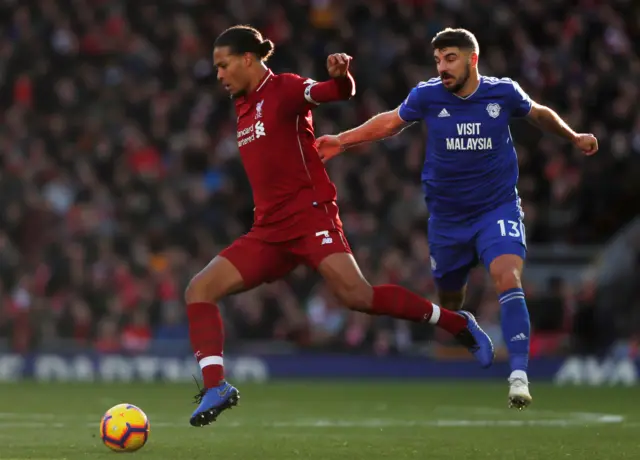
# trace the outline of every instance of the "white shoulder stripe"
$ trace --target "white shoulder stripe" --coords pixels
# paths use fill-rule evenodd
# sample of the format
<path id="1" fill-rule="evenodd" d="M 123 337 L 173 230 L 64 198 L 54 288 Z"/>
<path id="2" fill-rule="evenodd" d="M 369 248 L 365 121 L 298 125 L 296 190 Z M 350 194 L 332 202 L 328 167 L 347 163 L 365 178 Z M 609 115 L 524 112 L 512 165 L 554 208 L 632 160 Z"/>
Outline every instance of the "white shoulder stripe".
<path id="1" fill-rule="evenodd" d="M 429 87 L 442 85 L 442 81 L 439 77 L 437 78 L 432 78 L 427 81 L 423 81 L 419 82 L 417 86 L 418 88 L 425 87 Z"/>
<path id="2" fill-rule="evenodd" d="M 483 77 L 485 82 L 488 84 L 492 85 L 505 84 L 513 85 L 514 83 L 513 79 L 507 78 L 487 77 Z"/>

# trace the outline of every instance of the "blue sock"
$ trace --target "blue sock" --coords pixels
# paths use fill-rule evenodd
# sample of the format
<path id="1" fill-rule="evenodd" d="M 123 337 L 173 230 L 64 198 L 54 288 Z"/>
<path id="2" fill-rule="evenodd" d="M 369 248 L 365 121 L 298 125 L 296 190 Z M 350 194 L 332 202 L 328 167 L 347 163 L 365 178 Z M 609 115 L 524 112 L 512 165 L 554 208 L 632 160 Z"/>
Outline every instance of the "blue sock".
<path id="1" fill-rule="evenodd" d="M 523 371 L 527 373 L 529 353 L 530 327 L 530 321 L 523 290 L 520 288 L 513 288 L 504 292 L 499 295 L 499 300 L 501 307 L 501 322 L 503 337 L 508 350 L 511 369 L 512 371 Z"/>

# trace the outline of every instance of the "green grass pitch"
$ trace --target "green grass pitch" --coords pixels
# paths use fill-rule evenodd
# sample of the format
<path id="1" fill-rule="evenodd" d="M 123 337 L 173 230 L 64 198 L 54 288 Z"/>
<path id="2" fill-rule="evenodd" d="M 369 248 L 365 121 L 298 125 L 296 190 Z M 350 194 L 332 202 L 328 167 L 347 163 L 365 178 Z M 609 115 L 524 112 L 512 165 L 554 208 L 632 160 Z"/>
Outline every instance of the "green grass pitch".
<path id="1" fill-rule="evenodd" d="M 209 460 L 213 459 L 276 460 L 311 459 L 326 460 L 429 459 L 479 460 L 484 459 L 607 460 L 639 458 L 640 452 L 640 388 L 613 388 L 557 387 L 539 384 L 531 386 L 535 404 L 526 412 L 506 409 L 506 383 L 443 383 L 359 382 L 339 383 L 299 382 L 295 383 L 276 382 L 262 385 L 240 385 L 241 397 L 239 406 L 224 413 L 215 424 L 202 428 L 191 428 L 188 423 L 195 386 L 164 384 L 50 384 L 20 383 L 0 385 L 0 460 L 43 460 L 108 459 L 123 455 L 141 459 L 168 460 Z M 114 454 L 101 444 L 98 427 L 100 418 L 105 410 L 121 401 L 137 405 L 149 415 L 151 426 L 150 442 L 141 450 L 132 454 Z"/>

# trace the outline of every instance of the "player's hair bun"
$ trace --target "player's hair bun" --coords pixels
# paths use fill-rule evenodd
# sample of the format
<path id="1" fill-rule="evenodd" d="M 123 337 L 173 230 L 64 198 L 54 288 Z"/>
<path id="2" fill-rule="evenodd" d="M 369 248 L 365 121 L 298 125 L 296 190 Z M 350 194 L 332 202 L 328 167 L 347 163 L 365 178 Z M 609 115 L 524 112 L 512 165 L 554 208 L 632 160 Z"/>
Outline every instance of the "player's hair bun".
<path id="1" fill-rule="evenodd" d="M 258 48 L 259 51 L 258 56 L 261 60 L 265 61 L 269 59 L 273 53 L 275 48 L 274 44 L 270 39 L 266 39 L 261 42 Z"/>
<path id="2" fill-rule="evenodd" d="M 214 43 L 214 47 L 229 47 L 233 55 L 240 55 L 246 53 L 252 53 L 262 61 L 266 61 L 273 53 L 275 47 L 273 42 L 267 39 L 263 39 L 262 34 L 256 29 L 250 26 L 244 25 L 238 25 L 229 28 L 219 35 Z"/>

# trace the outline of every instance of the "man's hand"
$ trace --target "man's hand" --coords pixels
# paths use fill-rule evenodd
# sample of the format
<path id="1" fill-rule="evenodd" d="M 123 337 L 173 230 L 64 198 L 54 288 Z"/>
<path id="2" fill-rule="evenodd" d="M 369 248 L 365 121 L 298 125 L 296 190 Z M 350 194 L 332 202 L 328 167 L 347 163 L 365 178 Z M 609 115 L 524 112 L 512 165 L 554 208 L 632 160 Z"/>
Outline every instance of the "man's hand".
<path id="1" fill-rule="evenodd" d="M 327 69 L 329 74 L 331 78 L 345 77 L 347 74 L 352 57 L 344 53 L 336 53 L 328 56 L 327 61 Z"/>
<path id="2" fill-rule="evenodd" d="M 584 134 L 580 133 L 582 134 L 577 134 L 573 141 L 573 142 L 585 155 L 589 156 L 595 154 L 598 150 L 598 142 L 596 138 L 593 134 Z"/>
<path id="3" fill-rule="evenodd" d="M 323 163 L 336 156 L 344 150 L 342 145 L 337 135 L 324 135 L 316 140 L 315 145 L 318 150 L 319 156 Z"/>

